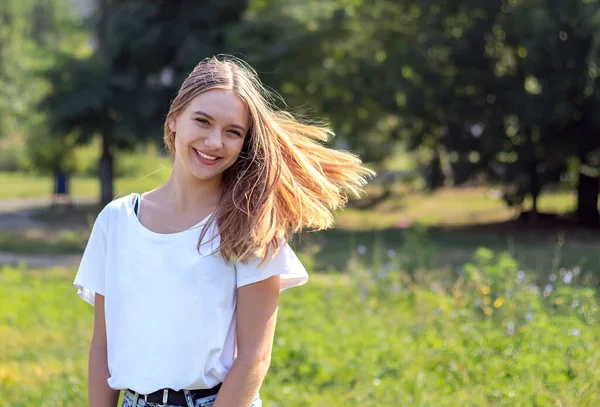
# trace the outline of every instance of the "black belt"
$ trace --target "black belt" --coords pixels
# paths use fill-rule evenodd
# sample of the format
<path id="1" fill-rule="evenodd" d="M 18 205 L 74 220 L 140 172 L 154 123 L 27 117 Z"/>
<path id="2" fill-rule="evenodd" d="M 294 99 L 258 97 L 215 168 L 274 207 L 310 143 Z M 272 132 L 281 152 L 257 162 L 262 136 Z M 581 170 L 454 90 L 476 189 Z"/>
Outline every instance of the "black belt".
<path id="1" fill-rule="evenodd" d="M 172 389 L 162 389 L 146 395 L 139 394 L 139 398 L 152 403 L 165 405 L 166 404 L 181 406 L 187 406 L 187 402 L 185 396 L 185 394 L 183 390 L 176 391 Z M 189 390 L 194 400 L 210 396 L 217 394 L 222 384 L 221 382 L 216 386 L 209 389 L 205 389 Z M 135 392 L 129 389 L 133 394 Z"/>

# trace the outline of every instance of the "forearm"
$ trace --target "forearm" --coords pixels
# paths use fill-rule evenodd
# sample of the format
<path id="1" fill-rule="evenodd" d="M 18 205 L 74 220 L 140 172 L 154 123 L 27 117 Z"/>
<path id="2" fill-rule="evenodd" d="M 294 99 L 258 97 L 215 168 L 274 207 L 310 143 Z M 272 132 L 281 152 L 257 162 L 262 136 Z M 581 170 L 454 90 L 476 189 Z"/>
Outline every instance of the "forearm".
<path id="1" fill-rule="evenodd" d="M 269 361 L 258 362 L 246 361 L 240 358 L 237 358 L 229 372 L 218 394 L 213 407 L 251 407 L 253 401 L 258 393 L 269 367 Z"/>
<path id="2" fill-rule="evenodd" d="M 110 376 L 108 368 L 106 346 L 101 344 L 95 344 L 93 341 L 90 349 L 88 371 L 88 393 L 89 407 L 114 407 L 118 404 L 119 391 L 110 388 L 106 379 Z"/>

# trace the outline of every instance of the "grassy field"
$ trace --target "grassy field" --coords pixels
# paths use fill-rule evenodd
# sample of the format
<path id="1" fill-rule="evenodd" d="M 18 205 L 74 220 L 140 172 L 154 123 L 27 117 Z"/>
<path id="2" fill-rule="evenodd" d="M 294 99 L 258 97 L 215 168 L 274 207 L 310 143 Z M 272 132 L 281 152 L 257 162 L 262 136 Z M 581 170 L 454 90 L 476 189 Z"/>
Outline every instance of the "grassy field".
<path id="1" fill-rule="evenodd" d="M 401 227 L 407 223 L 417 221 L 428 226 L 457 226 L 503 222 L 516 216 L 518 210 L 506 207 L 503 201 L 497 197 L 498 192 L 490 188 L 453 188 L 441 189 L 433 193 L 425 193 L 413 190 L 403 185 L 396 185 L 394 194 L 390 198 L 367 210 L 353 208 L 345 209 L 342 217 L 337 221 L 337 226 L 345 229 L 362 230 L 384 229 L 392 227 Z M 576 198 L 574 193 L 560 191 L 543 194 L 540 199 L 538 205 L 540 212 L 551 213 L 565 213 L 575 210 Z M 377 185 L 371 185 L 366 191 L 371 195 L 376 195 L 382 191 Z M 527 200 L 523 205 L 527 209 L 531 204 Z"/>
<path id="2" fill-rule="evenodd" d="M 509 257 L 480 252 L 477 262 L 464 266 L 464 273 L 455 276 L 451 290 L 443 290 L 419 275 L 410 276 L 393 268 L 375 273 L 362 266 L 358 257 L 345 275 L 314 274 L 308 285 L 283 294 L 271 369 L 261 393 L 267 407 L 331 406 L 336 407 L 454 406 L 594 406 L 600 405 L 600 330 L 597 300 L 594 291 L 581 286 L 577 271 L 562 272 L 550 287 L 534 289 L 527 274 L 520 274 L 518 264 Z M 71 285 L 75 269 L 28 270 L 5 267 L 0 270 L 0 384 L 3 407 L 84 406 L 86 402 L 87 355 L 93 320 L 93 309 L 77 297 Z"/>
<path id="3" fill-rule="evenodd" d="M 284 293 L 271 370 L 261 393 L 267 407 L 321 406 L 344 407 L 451 406 L 600 406 L 600 329 L 597 291 L 600 273 L 600 239 L 597 233 L 551 227 L 532 229 L 514 220 L 516 214 L 494 197 L 494 192 L 484 188 L 443 190 L 428 195 L 400 186 L 391 198 L 367 210 L 354 205 L 336 216 L 336 229 L 303 235 L 293 243 L 313 277 L 307 286 Z M 0 406 L 83 406 L 86 398 L 87 355 L 92 325 L 92 308 L 77 297 L 71 285 L 75 268 L 36 270 L 4 266 L 0 272 Z M 39 209 L 33 217 L 41 227 L 0 231 L 0 250 L 30 254 L 81 253 L 99 206 L 82 205 L 66 210 Z M 47 196 L 52 180 L 29 176 L 0 173 L 4 187 L 0 199 Z M 142 174 L 116 180 L 115 195 L 152 189 L 165 179 L 169 171 L 163 170 L 147 176 Z M 543 195 L 539 206 L 543 211 L 563 213 L 572 210 L 575 200 L 572 194 L 556 193 Z M 91 178 L 75 178 L 71 189 L 77 197 L 98 196 L 98 182 Z M 369 192 L 376 196 L 379 187 L 371 186 Z"/>
<path id="4" fill-rule="evenodd" d="M 0 173 L 0 185 L 6 186 L 0 190 L 0 199 L 36 198 L 47 197 L 51 196 L 53 188 L 53 181 L 52 177 L 21 173 Z M 168 178 L 169 169 L 159 169 L 144 175 L 124 177 L 117 178 L 114 187 L 115 196 L 119 196 L 130 192 L 134 190 L 148 190 L 154 188 Z M 100 189 L 97 177 L 79 177 L 73 177 L 70 181 L 70 189 L 72 196 L 79 197 L 98 197 Z"/>

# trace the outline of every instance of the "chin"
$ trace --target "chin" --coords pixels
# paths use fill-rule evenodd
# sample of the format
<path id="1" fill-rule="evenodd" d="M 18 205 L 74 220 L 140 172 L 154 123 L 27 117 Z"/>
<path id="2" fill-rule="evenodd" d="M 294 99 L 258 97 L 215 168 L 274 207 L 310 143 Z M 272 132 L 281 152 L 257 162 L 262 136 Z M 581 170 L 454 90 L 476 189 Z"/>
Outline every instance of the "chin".
<path id="1" fill-rule="evenodd" d="M 209 172 L 203 171 L 194 171 L 190 174 L 195 178 L 202 181 L 207 181 L 216 178 L 220 177 L 222 175 L 222 171 Z"/>
<path id="2" fill-rule="evenodd" d="M 189 171 L 192 176 L 199 180 L 206 181 L 216 178 L 221 177 L 226 168 L 221 167 L 213 169 L 211 168 L 201 168 L 195 163 L 189 167 L 190 171 Z"/>

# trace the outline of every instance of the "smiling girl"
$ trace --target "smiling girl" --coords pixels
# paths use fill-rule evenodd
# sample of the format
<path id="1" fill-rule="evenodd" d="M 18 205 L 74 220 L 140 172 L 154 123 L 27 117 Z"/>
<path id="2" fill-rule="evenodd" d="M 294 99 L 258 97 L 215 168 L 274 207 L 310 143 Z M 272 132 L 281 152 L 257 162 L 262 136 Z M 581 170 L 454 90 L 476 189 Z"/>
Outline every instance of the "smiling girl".
<path id="1" fill-rule="evenodd" d="M 198 64 L 182 85 L 168 112 L 164 129 L 164 140 L 175 161 L 168 181 L 152 191 L 120 197 L 106 206 L 96 220 L 74 282 L 82 299 L 95 306 L 94 328 L 89 357 L 89 406 L 94 407 L 115 407 L 122 389 L 124 393 L 123 406 L 254 407 L 263 405 L 258 393 L 269 366 L 277 316 L 280 291 L 306 283 L 309 277 L 288 243 L 289 235 L 307 228 L 318 230 L 332 227 L 332 211 L 345 205 L 348 193 L 358 197 L 370 172 L 355 155 L 323 146 L 331 134 L 327 128 L 298 122 L 291 114 L 275 109 L 254 70 L 242 61 L 231 57 L 209 58 Z"/>

